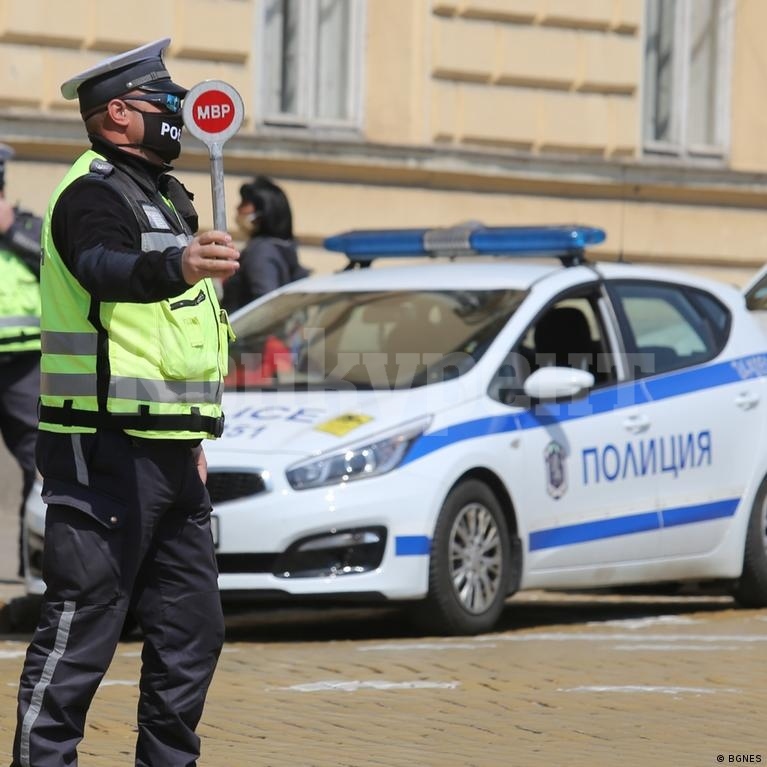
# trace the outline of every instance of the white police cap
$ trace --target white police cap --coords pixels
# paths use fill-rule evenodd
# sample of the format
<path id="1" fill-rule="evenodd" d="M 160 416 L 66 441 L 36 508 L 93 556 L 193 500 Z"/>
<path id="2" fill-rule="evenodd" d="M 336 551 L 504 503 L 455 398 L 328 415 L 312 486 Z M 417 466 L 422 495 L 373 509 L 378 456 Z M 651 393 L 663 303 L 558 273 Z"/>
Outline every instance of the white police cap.
<path id="1" fill-rule="evenodd" d="M 170 37 L 159 40 L 108 58 L 87 70 L 67 80 L 61 87 L 62 96 L 69 101 L 79 97 L 81 114 L 133 90 L 140 89 L 146 91 L 172 93 L 183 97 L 188 90 L 173 82 L 163 62 L 163 54 L 170 42 Z"/>

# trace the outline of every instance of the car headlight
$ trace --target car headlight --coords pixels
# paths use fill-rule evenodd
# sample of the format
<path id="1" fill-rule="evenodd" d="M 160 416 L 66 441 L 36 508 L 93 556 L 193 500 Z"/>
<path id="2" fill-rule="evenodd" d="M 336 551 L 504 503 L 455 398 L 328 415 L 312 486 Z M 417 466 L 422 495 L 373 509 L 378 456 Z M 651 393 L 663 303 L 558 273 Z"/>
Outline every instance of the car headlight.
<path id="1" fill-rule="evenodd" d="M 382 475 L 394 469 L 399 465 L 413 441 L 425 431 L 431 422 L 431 415 L 407 423 L 370 438 L 365 442 L 353 443 L 343 448 L 315 456 L 292 465 L 286 471 L 287 480 L 294 489 L 300 490 L 344 483 L 349 481 Z"/>

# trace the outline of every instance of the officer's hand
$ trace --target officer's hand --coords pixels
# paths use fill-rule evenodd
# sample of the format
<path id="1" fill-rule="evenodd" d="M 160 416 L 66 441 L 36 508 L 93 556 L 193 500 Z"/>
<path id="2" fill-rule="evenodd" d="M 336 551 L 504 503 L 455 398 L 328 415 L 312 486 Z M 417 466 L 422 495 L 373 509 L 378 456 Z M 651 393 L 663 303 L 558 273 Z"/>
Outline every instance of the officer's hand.
<path id="1" fill-rule="evenodd" d="M 195 450 L 195 459 L 198 472 L 203 484 L 207 482 L 207 460 L 202 446 L 200 444 Z"/>
<path id="2" fill-rule="evenodd" d="M 236 272 L 239 267 L 239 251 L 231 246 L 232 238 L 228 233 L 212 230 L 198 235 L 184 250 L 182 256 L 182 275 L 187 284 L 193 285 L 205 278 L 217 278 L 226 279 Z"/>
<path id="3" fill-rule="evenodd" d="M 4 235 L 13 224 L 15 219 L 15 213 L 13 207 L 4 197 L 0 197 L 0 233 Z"/>

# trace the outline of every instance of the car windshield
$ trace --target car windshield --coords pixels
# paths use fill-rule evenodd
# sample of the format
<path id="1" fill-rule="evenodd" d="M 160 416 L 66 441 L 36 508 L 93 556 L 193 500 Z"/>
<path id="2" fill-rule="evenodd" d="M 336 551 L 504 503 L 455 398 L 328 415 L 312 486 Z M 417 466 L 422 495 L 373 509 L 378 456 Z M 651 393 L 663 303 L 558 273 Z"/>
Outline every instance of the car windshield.
<path id="1" fill-rule="evenodd" d="M 270 389 L 408 389 L 459 376 L 471 369 L 506 323 L 524 296 L 524 292 L 511 290 L 409 290 L 404 291 L 336 292 L 308 293 L 290 292 L 277 295 L 237 318 L 233 325 L 237 339 L 230 347 L 229 375 L 226 380 L 228 390 L 247 391 Z"/>

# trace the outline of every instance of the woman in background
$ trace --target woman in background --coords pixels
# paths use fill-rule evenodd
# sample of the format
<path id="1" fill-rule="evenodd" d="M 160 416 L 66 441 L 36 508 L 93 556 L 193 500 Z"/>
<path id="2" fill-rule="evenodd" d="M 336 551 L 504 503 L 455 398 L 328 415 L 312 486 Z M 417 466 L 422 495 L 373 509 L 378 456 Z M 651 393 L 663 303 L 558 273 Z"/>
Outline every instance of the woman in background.
<path id="1" fill-rule="evenodd" d="M 245 184 L 240 189 L 240 202 L 237 208 L 237 224 L 249 238 L 241 253 L 239 271 L 224 283 L 222 304 L 229 313 L 281 286 L 307 276 L 310 272 L 299 263 L 293 232 L 291 207 L 284 191 L 268 177 L 258 175 L 253 181 Z"/>

